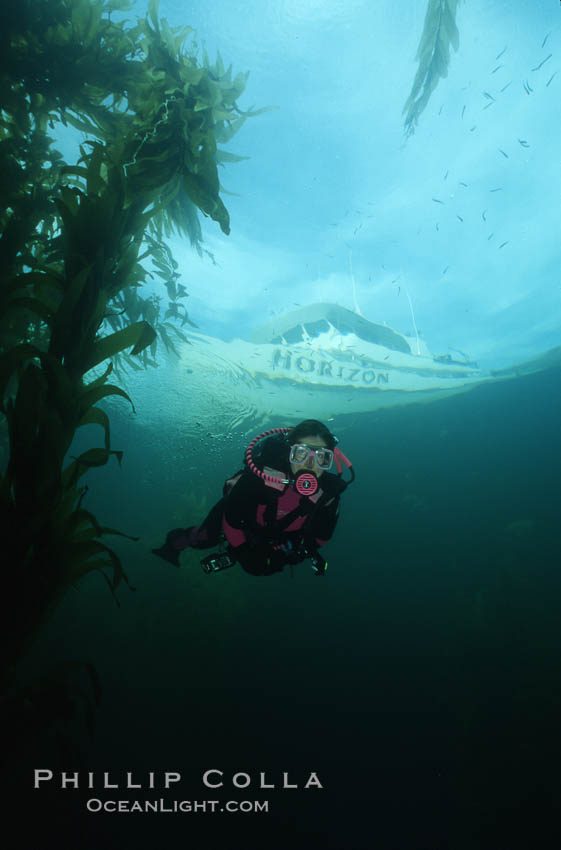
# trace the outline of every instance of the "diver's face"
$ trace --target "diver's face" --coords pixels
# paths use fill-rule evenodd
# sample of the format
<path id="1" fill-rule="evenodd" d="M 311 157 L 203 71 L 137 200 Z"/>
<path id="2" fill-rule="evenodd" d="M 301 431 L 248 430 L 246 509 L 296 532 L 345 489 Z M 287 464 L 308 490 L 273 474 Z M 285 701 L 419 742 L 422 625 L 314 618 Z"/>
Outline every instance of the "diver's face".
<path id="1" fill-rule="evenodd" d="M 302 463 L 292 463 L 290 464 L 293 477 L 303 470 L 308 469 L 312 471 L 318 479 L 323 474 L 324 470 L 318 466 L 315 456 L 315 453 L 310 453 L 309 457 Z M 327 445 L 321 437 L 312 435 L 308 435 L 298 440 L 298 445 L 305 445 L 314 448 L 327 448 Z"/>

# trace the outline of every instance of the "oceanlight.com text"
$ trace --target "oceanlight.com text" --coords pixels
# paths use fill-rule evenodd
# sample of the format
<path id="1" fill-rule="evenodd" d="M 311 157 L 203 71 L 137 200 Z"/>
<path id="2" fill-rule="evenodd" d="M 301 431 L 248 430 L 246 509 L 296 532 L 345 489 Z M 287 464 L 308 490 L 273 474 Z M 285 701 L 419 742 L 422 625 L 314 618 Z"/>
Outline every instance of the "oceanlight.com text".
<path id="1" fill-rule="evenodd" d="M 103 800 L 96 798 L 89 798 L 85 804 L 88 811 L 94 813 L 102 812 L 107 813 L 133 814 L 144 813 L 164 813 L 204 814 L 225 812 L 246 814 L 257 813 L 269 813 L 269 801 L 243 801 L 231 800 L 227 801 L 209 800 L 198 801 L 184 800 L 164 800 L 163 798 L 151 800 Z"/>

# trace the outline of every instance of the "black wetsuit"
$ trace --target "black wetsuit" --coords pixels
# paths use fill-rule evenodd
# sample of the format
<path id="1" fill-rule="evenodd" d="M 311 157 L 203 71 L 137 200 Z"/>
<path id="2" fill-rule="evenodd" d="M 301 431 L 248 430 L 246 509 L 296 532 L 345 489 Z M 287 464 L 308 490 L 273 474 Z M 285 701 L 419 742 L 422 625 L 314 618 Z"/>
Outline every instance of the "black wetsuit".
<path id="1" fill-rule="evenodd" d="M 222 530 L 229 542 L 233 556 L 237 559 L 245 570 L 257 575 L 266 575 L 281 570 L 286 563 L 298 563 L 311 555 L 332 537 L 338 519 L 340 495 L 345 486 L 337 476 L 324 471 L 319 480 L 320 487 L 314 500 L 308 496 L 298 494 L 292 485 L 287 485 L 283 492 L 266 485 L 264 481 L 249 471 L 244 471 L 224 498 L 223 503 Z"/>
<path id="2" fill-rule="evenodd" d="M 325 471 L 318 479 L 319 489 L 312 497 L 299 495 L 292 484 L 284 486 L 281 490 L 269 485 L 246 467 L 225 482 L 222 498 L 213 508 L 200 526 L 174 530 L 168 534 L 165 546 L 154 552 L 178 565 L 177 553 L 186 547 L 210 548 L 226 538 L 230 552 L 246 571 L 256 575 L 268 575 L 283 569 L 284 565 L 298 563 L 311 555 L 332 537 L 338 518 L 340 496 L 346 485 L 339 476 Z M 282 473 L 282 477 L 291 478 L 287 444 L 275 437 L 264 441 L 255 460 L 260 468 L 268 467 Z"/>

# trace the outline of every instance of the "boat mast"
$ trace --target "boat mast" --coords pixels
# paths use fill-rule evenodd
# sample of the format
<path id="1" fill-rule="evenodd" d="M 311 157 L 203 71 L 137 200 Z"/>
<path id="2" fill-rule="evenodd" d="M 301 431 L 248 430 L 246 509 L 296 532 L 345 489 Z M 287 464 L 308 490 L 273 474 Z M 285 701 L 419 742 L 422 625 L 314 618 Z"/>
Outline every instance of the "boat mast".
<path id="1" fill-rule="evenodd" d="M 362 316 L 363 315 L 358 305 L 356 295 L 356 285 L 352 267 L 352 251 L 350 247 L 348 247 L 349 253 L 349 261 L 350 275 L 352 283 L 353 295 L 354 307 L 355 313 Z"/>
<path id="2" fill-rule="evenodd" d="M 412 317 L 413 324 L 415 332 L 417 343 L 417 354 L 420 355 L 420 349 L 419 336 L 416 324 L 413 307 L 411 299 L 407 287 L 403 285 L 405 291 L 408 299 Z"/>

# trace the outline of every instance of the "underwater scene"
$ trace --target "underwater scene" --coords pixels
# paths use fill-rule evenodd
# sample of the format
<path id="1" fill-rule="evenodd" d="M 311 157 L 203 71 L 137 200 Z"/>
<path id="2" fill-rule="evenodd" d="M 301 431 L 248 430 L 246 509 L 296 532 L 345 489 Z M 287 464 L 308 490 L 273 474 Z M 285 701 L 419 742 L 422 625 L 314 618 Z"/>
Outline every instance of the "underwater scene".
<path id="1" fill-rule="evenodd" d="M 559 850 L 561 846 L 561 450 L 561 311 L 558 148 L 561 6 L 554 0 L 411 0 L 402 6 L 386 0 L 5 0 L 0 11 L 0 225 L 0 513 L 2 526 L 1 795 L 6 847 L 232 850 Z"/>

